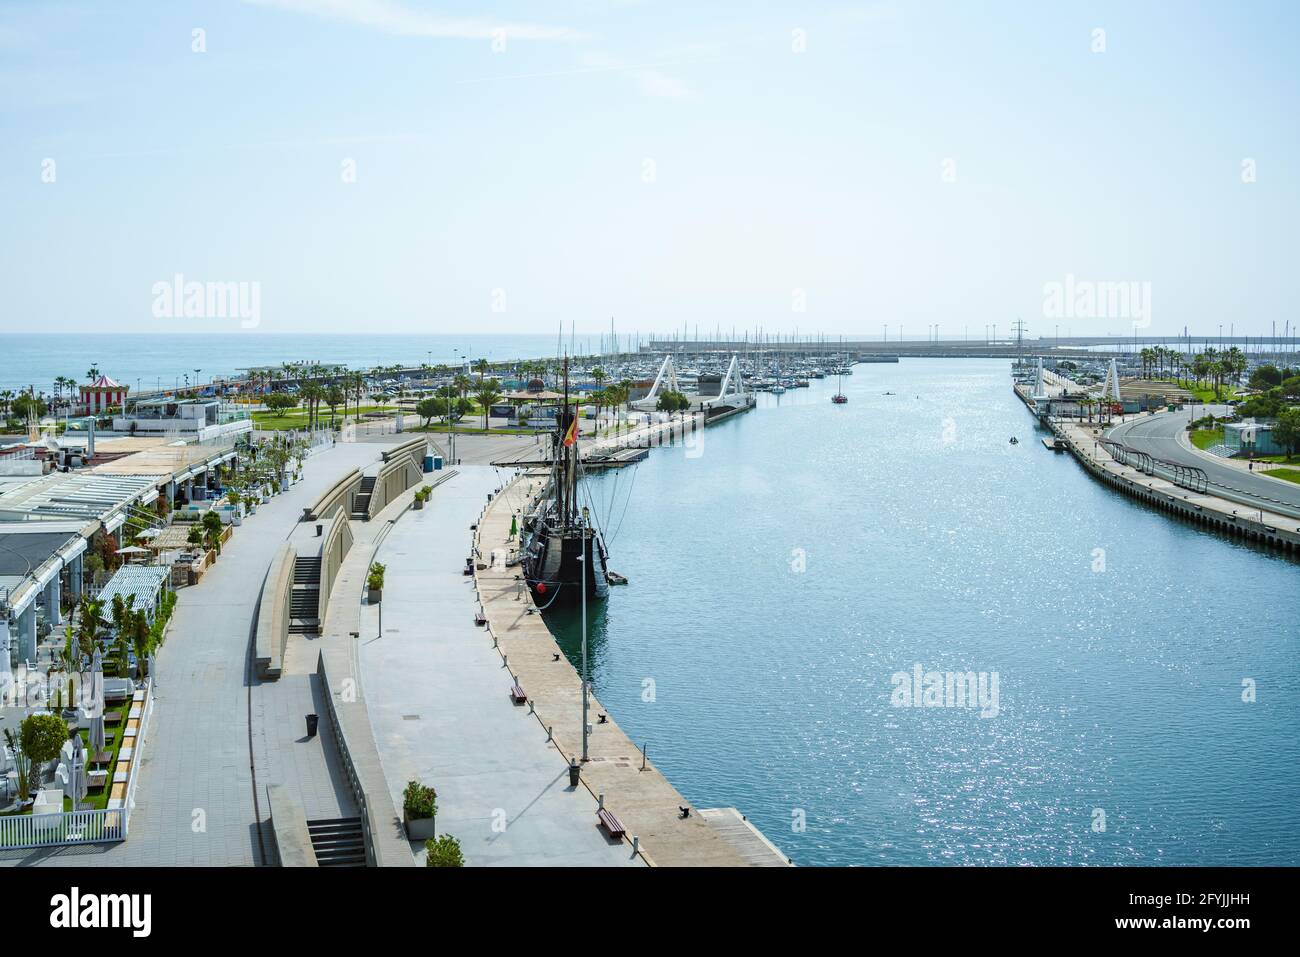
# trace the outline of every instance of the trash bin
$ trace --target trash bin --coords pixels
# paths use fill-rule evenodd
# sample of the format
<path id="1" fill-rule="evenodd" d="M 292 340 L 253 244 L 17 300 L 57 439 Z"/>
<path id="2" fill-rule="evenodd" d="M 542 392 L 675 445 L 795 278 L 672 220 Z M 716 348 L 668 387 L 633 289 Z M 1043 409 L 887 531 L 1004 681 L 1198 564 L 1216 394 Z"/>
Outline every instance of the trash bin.
<path id="1" fill-rule="evenodd" d="M 568 768 L 570 786 L 575 788 L 579 785 L 580 777 L 580 765 L 575 761 L 571 761 Z"/>
<path id="2" fill-rule="evenodd" d="M 319 523 L 315 525 L 316 532 L 316 536 L 320 538 L 323 534 L 323 523 Z"/>
<path id="3" fill-rule="evenodd" d="M 315 713 L 306 715 L 307 736 L 310 738 L 317 736 L 319 716 Z"/>

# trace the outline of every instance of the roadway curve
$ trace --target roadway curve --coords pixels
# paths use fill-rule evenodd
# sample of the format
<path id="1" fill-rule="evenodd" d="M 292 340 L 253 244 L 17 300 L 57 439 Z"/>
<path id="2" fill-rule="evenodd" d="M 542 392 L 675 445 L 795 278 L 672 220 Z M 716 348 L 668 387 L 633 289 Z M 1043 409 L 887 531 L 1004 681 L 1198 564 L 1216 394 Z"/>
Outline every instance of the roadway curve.
<path id="1" fill-rule="evenodd" d="M 1204 471 L 1210 484 L 1210 492 L 1232 500 L 1300 518 L 1300 485 L 1255 475 L 1185 446 L 1177 437 L 1184 432 L 1191 413 L 1185 410 L 1137 418 L 1112 427 L 1106 434 L 1107 438 L 1162 460 L 1199 468 Z M 1216 415 L 1227 414 L 1228 407 L 1199 406 L 1198 417 L 1212 412 Z"/>

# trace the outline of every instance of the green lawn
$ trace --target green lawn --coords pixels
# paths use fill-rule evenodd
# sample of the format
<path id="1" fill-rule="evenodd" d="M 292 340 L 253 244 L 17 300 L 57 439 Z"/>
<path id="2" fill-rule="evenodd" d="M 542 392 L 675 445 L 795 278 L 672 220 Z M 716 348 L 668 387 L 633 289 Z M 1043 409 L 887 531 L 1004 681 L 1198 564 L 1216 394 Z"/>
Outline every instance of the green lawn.
<path id="1" fill-rule="evenodd" d="M 256 428 L 263 430 L 294 429 L 306 428 L 308 415 L 305 409 L 295 408 L 279 414 L 269 411 L 256 411 L 251 414 Z M 387 405 L 361 405 L 360 414 L 374 412 L 394 412 L 396 407 Z M 318 412 L 318 421 L 323 425 L 328 425 L 330 418 L 329 408 L 323 406 Z M 336 411 L 335 421 L 341 424 L 345 415 L 341 405 Z M 355 417 L 357 409 L 350 406 L 346 416 Z"/>
<path id="2" fill-rule="evenodd" d="M 1281 469 L 1271 469 L 1264 471 L 1264 474 L 1277 478 L 1300 484 L 1300 470 L 1283 468 Z"/>
<path id="3" fill-rule="evenodd" d="M 1197 403 L 1221 403 L 1237 397 L 1237 388 L 1230 386 L 1222 386 L 1217 397 L 1212 387 L 1197 387 L 1195 382 L 1181 379 L 1175 380 L 1167 377 L 1158 381 L 1169 382 L 1185 389 L 1193 395 Z"/>
<path id="4" fill-rule="evenodd" d="M 1221 443 L 1224 441 L 1224 432 L 1222 428 L 1211 430 L 1198 429 L 1191 433 L 1191 439 L 1196 448 L 1204 450 Z"/>

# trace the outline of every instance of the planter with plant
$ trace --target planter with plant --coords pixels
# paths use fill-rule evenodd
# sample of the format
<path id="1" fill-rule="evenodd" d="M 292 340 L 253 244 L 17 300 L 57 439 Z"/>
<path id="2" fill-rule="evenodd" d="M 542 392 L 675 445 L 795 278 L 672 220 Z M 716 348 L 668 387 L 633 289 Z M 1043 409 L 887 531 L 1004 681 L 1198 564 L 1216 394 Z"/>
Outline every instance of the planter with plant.
<path id="1" fill-rule="evenodd" d="M 405 789 L 403 799 L 403 819 L 409 840 L 429 840 L 435 838 L 436 794 L 434 788 L 426 786 L 415 780 L 410 780 Z"/>
<path id="2" fill-rule="evenodd" d="M 33 714 L 24 719 L 20 725 L 19 740 L 22 752 L 30 763 L 30 771 L 29 790 L 38 790 L 41 782 L 41 766 L 58 758 L 64 743 L 68 737 L 68 726 L 62 718 L 53 714 Z"/>
<path id="3" fill-rule="evenodd" d="M 450 835 L 443 835 L 426 840 L 426 867 L 464 867 L 464 858 L 458 840 Z"/>
<path id="4" fill-rule="evenodd" d="M 375 561 L 370 567 L 367 578 L 367 601 L 372 604 L 382 601 L 382 593 L 386 568 L 384 564 Z"/>
<path id="5" fill-rule="evenodd" d="M 430 499 L 433 490 L 431 486 L 426 485 L 421 488 L 415 493 L 414 500 L 414 508 L 417 510 L 422 510 L 424 506 Z"/>

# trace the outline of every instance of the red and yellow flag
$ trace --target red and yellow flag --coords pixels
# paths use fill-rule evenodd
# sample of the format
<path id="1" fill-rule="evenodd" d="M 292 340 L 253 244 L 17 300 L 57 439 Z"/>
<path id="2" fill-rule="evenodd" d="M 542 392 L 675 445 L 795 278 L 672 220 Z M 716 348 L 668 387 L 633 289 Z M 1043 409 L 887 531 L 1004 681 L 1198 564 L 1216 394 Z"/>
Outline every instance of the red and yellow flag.
<path id="1" fill-rule="evenodd" d="M 576 443 L 578 436 L 578 419 L 575 414 L 569 428 L 566 432 L 563 442 L 564 447 L 571 447 Z"/>

